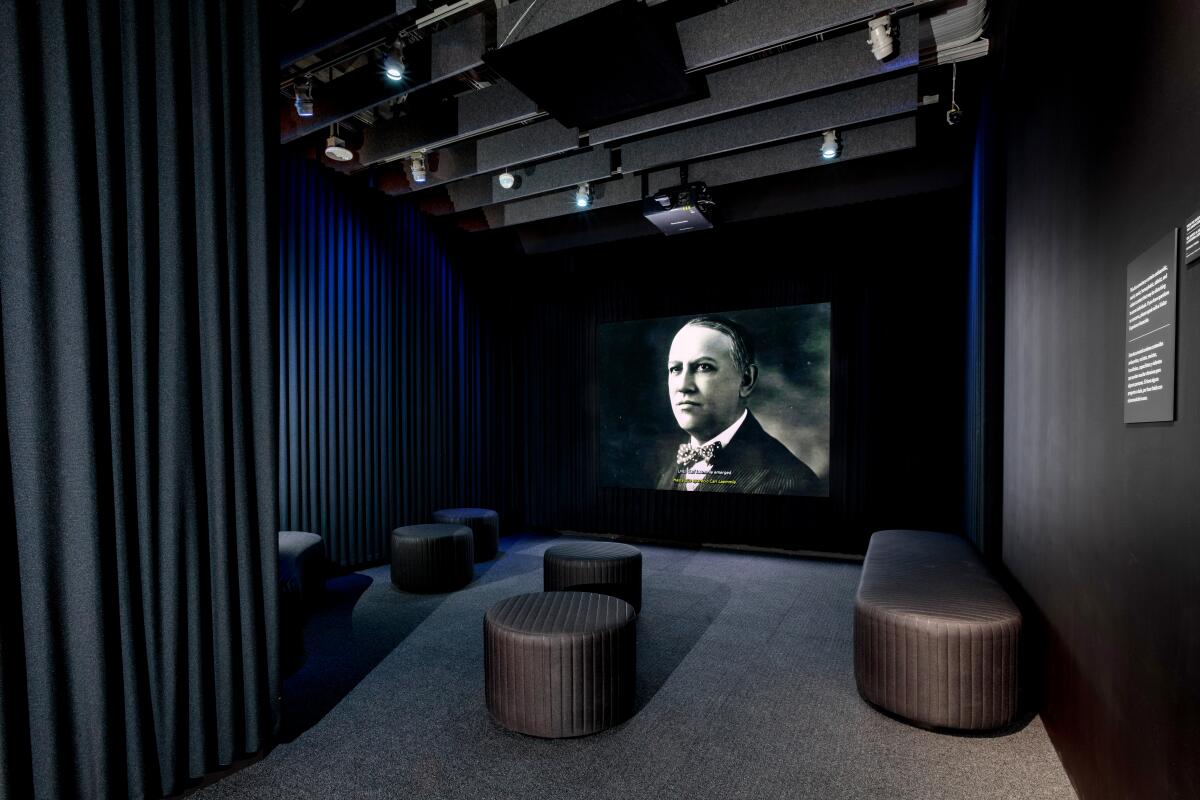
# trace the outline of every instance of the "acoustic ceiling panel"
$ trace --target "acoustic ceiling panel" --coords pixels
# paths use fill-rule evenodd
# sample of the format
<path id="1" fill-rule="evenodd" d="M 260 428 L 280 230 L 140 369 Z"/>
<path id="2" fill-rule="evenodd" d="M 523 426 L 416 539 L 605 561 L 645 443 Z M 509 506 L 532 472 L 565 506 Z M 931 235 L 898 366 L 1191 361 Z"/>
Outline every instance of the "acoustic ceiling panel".
<path id="1" fill-rule="evenodd" d="M 590 130 L 589 140 L 593 145 L 641 135 L 658 130 L 830 88 L 845 83 L 874 77 L 917 66 L 918 55 L 918 22 L 914 16 L 901 18 L 896 29 L 897 54 L 885 62 L 875 60 L 861 32 L 855 31 L 775 55 L 707 74 L 709 97 Z"/>
<path id="2" fill-rule="evenodd" d="M 566 126 L 586 129 L 695 96 L 702 79 L 688 79 L 674 25 L 636 0 L 596 3 L 566 0 L 562 2 L 524 6 L 529 14 L 512 39 L 484 55 L 486 63 Z M 541 13 L 552 16 L 564 9 L 558 8 L 591 7 L 589 12 L 530 33 L 528 27 L 542 20 Z"/>
<path id="3" fill-rule="evenodd" d="M 482 14 L 474 14 L 464 20 L 432 34 L 432 54 L 431 70 L 434 75 L 453 75 L 481 66 L 483 62 L 482 55 L 488 45 L 487 36 L 487 18 Z"/>
<path id="4" fill-rule="evenodd" d="M 626 143 L 621 147 L 622 165 L 625 172 L 642 171 L 662 165 L 686 162 L 744 148 L 755 147 L 804 135 L 915 111 L 918 100 L 917 75 L 913 73 L 837 92 L 799 100 L 790 103 Z"/>
<path id="5" fill-rule="evenodd" d="M 359 162 L 364 166 L 373 164 L 405 154 L 420 150 L 432 142 L 436 142 L 453 136 L 457 126 L 449 109 L 441 113 L 429 112 L 404 116 L 367 128 L 364 132 L 364 140 L 358 154 Z"/>
<path id="6" fill-rule="evenodd" d="M 512 166 L 555 155 L 577 148 L 579 143 L 579 130 L 565 127 L 556 120 L 548 119 L 522 126 L 509 131 L 479 139 L 477 143 L 477 166 L 480 171 L 502 170 Z"/>
<path id="7" fill-rule="evenodd" d="M 364 167 L 419 150 L 434 148 L 444 141 L 474 136 L 484 132 L 524 121 L 539 115 L 536 106 L 511 85 L 501 83 L 461 95 L 443 108 L 424 110 L 377 123 L 364 131 L 364 143 L 359 153 L 359 161 Z M 468 177 L 472 172 L 458 177 Z"/>
<path id="8" fill-rule="evenodd" d="M 497 46 L 515 43 L 626 0 L 519 0 L 497 8 L 496 14 Z"/>
<path id="9" fill-rule="evenodd" d="M 867 36 L 865 21 L 894 7 L 885 0 L 840 0 L 836 3 L 825 0 L 740 0 L 710 12 L 682 20 L 676 25 L 685 61 L 689 70 L 711 67 L 724 61 L 861 20 L 863 24 L 860 36 L 865 43 Z"/>
<path id="10" fill-rule="evenodd" d="M 463 137 L 476 135 L 501 126 L 516 123 L 536 116 L 539 112 L 535 103 L 510 84 L 502 82 L 455 97 L 458 113 L 457 135 Z"/>

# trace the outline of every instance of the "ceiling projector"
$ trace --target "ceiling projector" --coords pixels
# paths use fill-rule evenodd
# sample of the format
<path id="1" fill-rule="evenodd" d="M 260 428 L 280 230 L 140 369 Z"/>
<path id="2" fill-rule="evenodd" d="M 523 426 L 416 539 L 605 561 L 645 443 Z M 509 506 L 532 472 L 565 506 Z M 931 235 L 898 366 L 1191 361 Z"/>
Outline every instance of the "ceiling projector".
<path id="1" fill-rule="evenodd" d="M 713 228 L 715 205 L 709 196 L 706 185 L 702 183 L 690 183 L 681 186 L 665 189 L 645 198 L 643 202 L 643 213 L 646 218 L 667 236 L 690 231 Z"/>

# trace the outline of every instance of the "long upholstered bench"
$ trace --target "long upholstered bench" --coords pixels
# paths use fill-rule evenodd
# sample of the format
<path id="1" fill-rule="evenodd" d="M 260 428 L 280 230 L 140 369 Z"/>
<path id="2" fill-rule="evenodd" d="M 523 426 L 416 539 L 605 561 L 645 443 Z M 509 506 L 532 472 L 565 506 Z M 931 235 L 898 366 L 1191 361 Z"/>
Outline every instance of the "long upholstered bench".
<path id="1" fill-rule="evenodd" d="M 870 541 L 855 602 L 855 677 L 861 695 L 872 704 L 923 727 L 986 730 L 1006 726 L 1017 714 L 1018 660 L 1021 614 L 1011 598 L 990 574 L 970 543 L 954 535 L 923 531 L 893 530 L 875 532 Z"/>

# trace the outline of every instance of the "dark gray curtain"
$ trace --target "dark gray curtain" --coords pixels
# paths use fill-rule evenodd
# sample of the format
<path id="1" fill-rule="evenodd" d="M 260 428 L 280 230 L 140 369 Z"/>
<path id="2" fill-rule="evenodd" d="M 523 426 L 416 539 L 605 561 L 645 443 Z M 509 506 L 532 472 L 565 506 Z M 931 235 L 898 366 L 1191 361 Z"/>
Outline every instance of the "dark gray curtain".
<path id="1" fill-rule="evenodd" d="M 278 720 L 275 359 L 273 173 L 264 103 L 263 35 L 257 4 L 118 0 L 0 2 L 0 116 L 6 151 L 0 165 L 3 242 L 0 254 L 0 661 L 0 797 L 155 797 L 185 788 L 190 779 L 269 745 Z"/>

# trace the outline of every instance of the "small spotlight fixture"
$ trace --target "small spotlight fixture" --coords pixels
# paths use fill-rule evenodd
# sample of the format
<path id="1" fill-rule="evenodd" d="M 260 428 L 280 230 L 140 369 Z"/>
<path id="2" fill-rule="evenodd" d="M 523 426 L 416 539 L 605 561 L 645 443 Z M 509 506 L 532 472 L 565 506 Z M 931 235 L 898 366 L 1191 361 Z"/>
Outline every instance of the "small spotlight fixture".
<path id="1" fill-rule="evenodd" d="M 396 82 L 403 80 L 405 73 L 405 66 L 403 54 L 403 44 L 401 39 L 397 38 L 385 56 L 382 64 L 386 77 L 390 80 Z"/>
<path id="2" fill-rule="evenodd" d="M 410 169 L 412 178 L 415 183 L 422 184 L 426 182 L 427 178 L 426 160 L 423 153 L 417 153 L 412 156 L 410 160 Z"/>
<path id="3" fill-rule="evenodd" d="M 881 61 L 892 55 L 894 49 L 890 16 L 882 15 L 869 21 L 868 25 L 869 37 L 868 42 L 871 46 L 872 53 L 876 59 Z"/>
<path id="4" fill-rule="evenodd" d="M 294 91 L 295 97 L 294 102 L 298 116 L 303 117 L 310 117 L 314 115 L 314 105 L 312 95 L 312 79 L 311 75 L 305 75 L 303 82 L 294 84 Z"/>
<path id="5" fill-rule="evenodd" d="M 576 208 L 586 208 L 591 205 L 592 199 L 590 184 L 585 182 L 578 185 L 574 195 Z"/>
<path id="6" fill-rule="evenodd" d="M 821 156 L 825 159 L 830 160 L 837 158 L 840 153 L 841 147 L 836 129 L 823 131 L 823 140 L 820 149 Z"/>
<path id="7" fill-rule="evenodd" d="M 515 177 L 512 173 L 506 170 L 500 174 L 497 179 L 499 184 L 503 189 L 508 190 L 513 188 L 516 182 Z"/>
<path id="8" fill-rule="evenodd" d="M 333 160 L 341 162 L 347 162 L 352 160 L 354 156 L 353 152 L 347 148 L 344 140 L 336 136 L 330 136 L 327 140 L 327 144 L 324 152 L 326 156 Z"/>
<path id="9" fill-rule="evenodd" d="M 346 162 L 351 161 L 354 157 L 354 153 L 346 146 L 346 142 L 337 135 L 341 132 L 336 124 L 330 126 L 330 134 L 327 140 L 325 151 L 325 155 L 330 159 L 341 162 Z"/>

